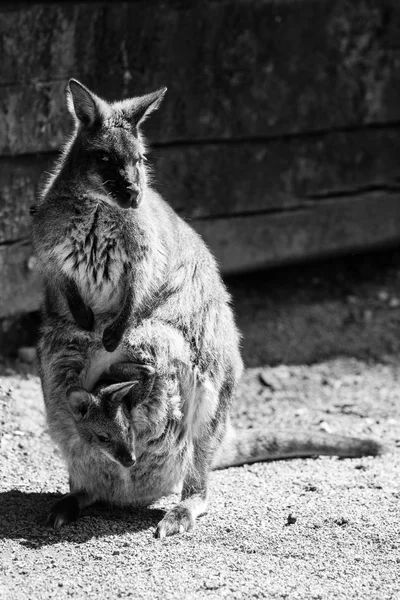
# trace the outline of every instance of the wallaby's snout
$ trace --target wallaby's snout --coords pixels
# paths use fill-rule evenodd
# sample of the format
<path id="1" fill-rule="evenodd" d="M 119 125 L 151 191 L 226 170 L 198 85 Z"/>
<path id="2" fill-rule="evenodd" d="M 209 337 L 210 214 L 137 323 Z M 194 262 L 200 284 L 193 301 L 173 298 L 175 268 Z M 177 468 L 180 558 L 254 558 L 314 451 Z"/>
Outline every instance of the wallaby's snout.
<path id="1" fill-rule="evenodd" d="M 142 158 L 140 157 L 128 162 L 124 170 L 125 177 L 125 195 L 127 195 L 128 201 L 128 208 L 137 208 L 141 202 L 143 186 L 145 177 L 143 170 L 143 165 Z"/>
<path id="2" fill-rule="evenodd" d="M 137 208 L 139 206 L 142 196 L 145 179 L 145 174 L 141 165 L 137 164 L 117 165 L 110 160 L 104 165 L 98 165 L 98 171 L 101 178 L 104 181 L 103 186 L 107 193 L 121 209 Z M 121 164 L 124 159 L 121 157 Z"/>
<path id="3" fill-rule="evenodd" d="M 141 190 L 139 186 L 137 185 L 133 185 L 128 189 L 130 193 L 130 203 L 132 208 L 137 208 L 141 202 L 142 196 Z"/>
<path id="4" fill-rule="evenodd" d="M 138 184 L 134 184 L 128 181 L 127 180 L 125 188 L 120 190 L 118 200 L 118 204 L 121 208 L 125 209 L 132 208 L 137 208 L 141 201 L 142 197 L 142 193 L 141 188 Z"/>
<path id="5" fill-rule="evenodd" d="M 119 193 L 118 199 L 116 201 L 119 207 L 123 209 L 136 208 L 140 205 L 141 195 L 140 189 L 135 189 L 131 187 L 126 187 L 125 189 L 121 189 Z"/>

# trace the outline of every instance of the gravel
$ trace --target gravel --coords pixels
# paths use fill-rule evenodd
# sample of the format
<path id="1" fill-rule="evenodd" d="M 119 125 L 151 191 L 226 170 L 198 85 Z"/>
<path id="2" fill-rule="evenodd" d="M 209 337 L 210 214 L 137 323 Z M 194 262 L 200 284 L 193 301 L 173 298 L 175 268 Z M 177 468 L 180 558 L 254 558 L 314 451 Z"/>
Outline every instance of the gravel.
<path id="1" fill-rule="evenodd" d="M 0 379 L 0 400 L 2 411 L 0 518 L 0 597 L 9 600 L 24 598 L 142 598 L 146 599 L 221 598 L 400 598 L 400 545 L 398 532 L 400 487 L 399 474 L 400 414 L 399 392 L 400 364 L 363 361 L 344 357 L 308 366 L 296 365 L 282 371 L 281 367 L 270 368 L 270 376 L 281 384 L 276 394 L 261 382 L 259 368 L 247 369 L 235 406 L 235 420 L 240 427 L 264 424 L 274 428 L 284 425 L 319 429 L 321 423 L 328 423 L 334 432 L 374 436 L 387 442 L 388 452 L 382 457 L 341 460 L 329 457 L 255 464 L 213 473 L 211 481 L 212 495 L 209 514 L 199 520 L 194 531 L 160 541 L 153 538 L 154 529 L 164 510 L 172 505 L 177 498 L 167 498 L 144 510 L 115 510 L 101 505 L 87 510 L 79 521 L 56 532 L 45 526 L 46 514 L 54 500 L 67 491 L 67 473 L 59 455 L 47 435 L 38 376 L 9 368 Z"/>

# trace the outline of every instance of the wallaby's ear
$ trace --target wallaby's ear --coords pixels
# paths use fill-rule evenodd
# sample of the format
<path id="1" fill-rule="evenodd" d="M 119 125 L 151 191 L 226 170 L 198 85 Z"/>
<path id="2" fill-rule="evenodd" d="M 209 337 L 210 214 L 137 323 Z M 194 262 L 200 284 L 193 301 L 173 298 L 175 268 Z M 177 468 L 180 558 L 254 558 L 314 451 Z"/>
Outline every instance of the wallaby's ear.
<path id="1" fill-rule="evenodd" d="M 126 112 L 128 119 L 136 126 L 140 125 L 151 113 L 158 109 L 165 95 L 167 88 L 165 87 L 150 93 L 133 99 L 131 106 L 128 105 Z"/>
<path id="2" fill-rule="evenodd" d="M 104 102 L 87 88 L 75 79 L 70 79 L 67 87 L 66 94 L 68 110 L 73 116 L 77 117 L 82 124 L 88 127 L 92 125 L 101 118 L 104 106 Z"/>
<path id="3" fill-rule="evenodd" d="M 68 388 L 66 396 L 69 406 L 75 420 L 80 421 L 87 413 L 89 408 L 93 401 L 91 395 L 84 388 L 76 386 Z"/>

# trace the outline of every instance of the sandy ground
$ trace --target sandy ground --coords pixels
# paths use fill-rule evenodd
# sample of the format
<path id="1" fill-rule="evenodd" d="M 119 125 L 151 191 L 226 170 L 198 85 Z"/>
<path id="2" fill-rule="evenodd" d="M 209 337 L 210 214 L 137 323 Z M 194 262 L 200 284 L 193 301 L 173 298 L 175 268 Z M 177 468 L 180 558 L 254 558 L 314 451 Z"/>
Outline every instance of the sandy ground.
<path id="1" fill-rule="evenodd" d="M 234 417 L 238 427 L 258 426 L 273 427 L 291 426 L 378 438 L 387 444 L 387 452 L 383 457 L 341 460 L 330 457 L 263 463 L 212 473 L 210 513 L 199 520 L 195 531 L 161 541 L 152 538 L 155 526 L 175 498 L 168 498 L 145 510 L 112 510 L 101 505 L 87 510 L 79 522 L 55 532 L 43 524 L 51 504 L 67 490 L 67 472 L 46 431 L 40 383 L 32 368 L 18 361 L 3 361 L 0 367 L 1 450 L 0 511 L 0 597 L 9 600 L 23 598 L 111 598 L 178 599 L 182 598 L 400 599 L 400 475 L 400 355 L 398 351 L 400 336 L 400 272 L 396 256 L 392 255 L 363 274 L 362 260 L 351 273 L 341 265 L 286 270 L 280 273 L 232 280 L 230 284 L 236 302 L 238 321 L 244 333 L 243 348 L 248 367 L 235 401 Z"/>

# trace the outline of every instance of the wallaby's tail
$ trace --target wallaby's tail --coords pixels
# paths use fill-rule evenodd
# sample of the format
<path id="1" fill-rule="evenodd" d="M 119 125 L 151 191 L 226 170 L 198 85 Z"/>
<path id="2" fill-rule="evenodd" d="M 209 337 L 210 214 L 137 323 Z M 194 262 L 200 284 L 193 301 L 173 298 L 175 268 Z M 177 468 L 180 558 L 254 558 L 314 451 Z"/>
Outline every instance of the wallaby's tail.
<path id="1" fill-rule="evenodd" d="M 383 452 L 383 446 L 378 442 L 372 439 L 363 439 L 325 433 L 317 431 L 286 430 L 271 432 L 253 429 L 245 430 L 235 430 L 230 427 L 224 441 L 213 463 L 213 468 L 217 469 L 263 461 L 303 457 L 310 457 L 318 455 L 327 455 L 343 457 L 358 457 L 368 455 L 375 456 Z"/>

